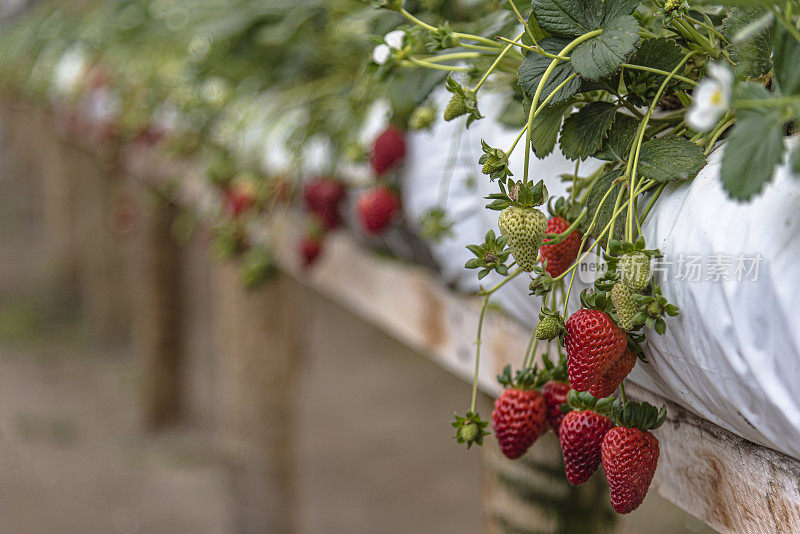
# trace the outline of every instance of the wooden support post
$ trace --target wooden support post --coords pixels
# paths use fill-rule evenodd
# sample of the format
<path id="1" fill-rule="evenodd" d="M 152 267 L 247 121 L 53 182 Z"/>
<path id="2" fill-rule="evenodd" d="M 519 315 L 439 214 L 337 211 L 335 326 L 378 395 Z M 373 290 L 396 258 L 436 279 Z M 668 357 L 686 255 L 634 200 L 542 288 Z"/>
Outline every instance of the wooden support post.
<path id="1" fill-rule="evenodd" d="M 73 191 L 76 197 L 73 206 L 76 222 L 75 232 L 79 247 L 79 275 L 84 316 L 91 329 L 109 338 L 126 334 L 130 319 L 129 294 L 125 276 L 126 241 L 114 231 L 114 208 L 119 198 L 129 194 L 114 160 L 103 158 L 81 147 L 72 147 L 67 163 L 70 173 L 70 181 L 75 184 Z"/>
<path id="2" fill-rule="evenodd" d="M 610 534 L 615 531 L 616 517 L 608 502 L 608 491 L 601 473 L 579 487 L 572 486 L 564 476 L 560 445 L 554 434 L 549 432 L 540 438 L 527 454 L 518 460 L 510 461 L 503 456 L 493 439 L 486 440 L 481 450 L 485 467 L 486 489 L 484 500 L 485 514 L 489 523 L 488 532 L 493 533 L 519 532 L 542 534 L 577 533 Z"/>
<path id="3" fill-rule="evenodd" d="M 47 253 L 49 275 L 55 284 L 69 300 L 77 300 L 78 296 L 79 266 L 79 244 L 76 229 L 76 186 L 69 168 L 69 149 L 60 138 L 50 135 L 42 140 L 43 175 L 41 185 L 43 237 Z"/>
<path id="4" fill-rule="evenodd" d="M 243 534 L 259 534 L 270 532 L 289 534 L 295 531 L 294 436 L 294 386 L 303 349 L 304 289 L 286 275 L 279 275 L 256 290 L 249 291 L 243 288 L 237 267 L 231 262 L 217 267 L 217 314 L 220 387 L 220 427 L 224 450 L 229 461 L 235 511 L 235 532 Z"/>
<path id="5" fill-rule="evenodd" d="M 180 416 L 182 387 L 181 366 L 182 361 L 179 276 L 180 270 L 180 251 L 172 236 L 172 226 L 177 210 L 174 205 L 157 202 L 144 191 L 141 196 L 140 209 L 141 214 L 137 239 L 136 290 L 133 337 L 134 347 L 143 370 L 144 420 L 148 429 L 157 429 L 175 421 Z"/>

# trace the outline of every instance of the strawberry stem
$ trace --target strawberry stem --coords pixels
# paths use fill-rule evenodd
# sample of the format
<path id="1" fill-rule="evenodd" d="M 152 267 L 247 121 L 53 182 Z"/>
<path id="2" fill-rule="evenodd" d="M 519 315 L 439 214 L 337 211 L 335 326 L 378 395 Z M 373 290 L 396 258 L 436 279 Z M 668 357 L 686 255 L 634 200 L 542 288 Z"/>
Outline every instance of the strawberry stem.
<path id="1" fill-rule="evenodd" d="M 476 355 L 470 407 L 470 412 L 475 412 L 475 407 L 477 395 L 477 389 L 479 373 L 480 351 L 482 340 L 482 330 L 485 314 L 491 294 L 491 291 L 485 295 L 479 318 L 476 343 Z"/>

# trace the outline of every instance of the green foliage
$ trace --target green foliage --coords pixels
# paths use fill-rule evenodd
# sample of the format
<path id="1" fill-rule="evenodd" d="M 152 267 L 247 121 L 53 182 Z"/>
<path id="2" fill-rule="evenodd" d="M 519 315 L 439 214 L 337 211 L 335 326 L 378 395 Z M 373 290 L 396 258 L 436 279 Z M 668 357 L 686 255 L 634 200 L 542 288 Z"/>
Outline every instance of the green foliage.
<path id="1" fill-rule="evenodd" d="M 570 159 L 585 159 L 598 151 L 612 126 L 616 111 L 616 106 L 608 102 L 592 102 L 567 118 L 561 131 L 560 145 L 563 153 Z"/>
<path id="2" fill-rule="evenodd" d="M 634 117 L 620 113 L 616 113 L 613 127 L 604 141 L 601 150 L 594 155 L 600 159 L 611 161 L 623 162 L 627 160 L 631 146 L 639 126 L 639 121 Z"/>
<path id="3" fill-rule="evenodd" d="M 586 208 L 589 214 L 597 214 L 597 220 L 590 234 L 593 238 L 598 239 L 602 231 L 610 221 L 614 211 L 614 204 L 621 187 L 620 183 L 615 183 L 615 180 L 621 176 L 622 171 L 618 170 L 612 170 L 602 175 L 597 181 L 591 191 L 586 201 Z M 623 225 L 615 225 L 613 238 L 618 239 L 622 239 L 624 232 Z M 590 217 L 585 217 L 581 225 L 581 232 L 585 234 L 590 223 Z M 605 201 L 601 203 L 603 197 L 606 197 Z M 611 188 L 611 192 L 606 196 L 606 194 Z"/>
<path id="4" fill-rule="evenodd" d="M 781 94 L 786 95 L 800 94 L 800 70 L 798 60 L 800 57 L 800 42 L 794 38 L 787 29 L 781 26 L 776 23 L 774 42 L 774 63 L 775 77 Z"/>
<path id="5" fill-rule="evenodd" d="M 684 54 L 679 45 L 672 40 L 664 38 L 646 39 L 629 60 L 630 64 L 653 68 L 667 72 L 671 72 L 680 62 Z M 623 79 L 629 92 L 627 98 L 633 104 L 638 106 L 649 105 L 663 82 L 664 76 L 640 70 L 626 68 L 623 75 Z M 664 94 L 668 95 L 679 82 L 673 79 L 669 84 Z"/>
<path id="6" fill-rule="evenodd" d="M 735 73 L 741 77 L 757 77 L 765 75 L 772 69 L 772 56 L 773 38 L 772 13 L 757 8 L 749 9 L 734 8 L 730 10 L 724 21 L 724 34 L 730 42 L 729 50 Z"/>
<path id="7" fill-rule="evenodd" d="M 640 2 L 623 0 L 533 0 L 533 11 L 540 26 L 551 34 L 564 37 L 570 40 L 595 30 L 602 29 L 602 33 L 578 45 L 571 53 L 571 67 L 584 78 L 590 80 L 598 80 L 612 74 L 632 51 L 639 38 L 638 34 L 639 26 L 635 18 L 629 14 Z"/>
<path id="8" fill-rule="evenodd" d="M 532 120 L 531 146 L 534 153 L 538 158 L 543 158 L 550 154 L 554 149 L 558 136 L 564 114 L 572 107 L 572 102 L 569 100 L 552 106 L 547 106 Z"/>
<path id="9" fill-rule="evenodd" d="M 606 77 L 616 72 L 620 65 L 634 49 L 639 37 L 639 25 L 635 18 L 629 15 L 619 15 L 603 22 L 603 33 L 577 46 L 571 55 L 571 61 L 574 69 L 584 78 L 590 80 L 598 80 Z"/>
<path id="10" fill-rule="evenodd" d="M 480 244 L 468 245 L 465 247 L 477 257 L 467 260 L 464 268 L 471 269 L 479 269 L 478 274 L 478 279 L 481 280 L 493 270 L 503 276 L 508 275 L 508 267 L 506 263 L 512 250 L 507 247 L 508 239 L 504 236 L 497 237 L 493 230 L 489 230 L 485 236 L 484 243 Z"/>
<path id="11" fill-rule="evenodd" d="M 552 59 L 529 51 L 523 60 L 518 72 L 520 85 L 527 97 L 532 98 L 536 92 L 543 75 L 553 61 Z M 575 72 L 570 62 L 559 61 L 556 65 L 544 85 L 541 93 L 542 99 L 550 94 L 563 82 Z M 550 106 L 565 102 L 577 93 L 581 85 L 580 79 L 576 76 L 557 92 L 550 101 Z M 539 43 L 542 50 L 552 54 L 558 54 L 572 40 L 565 37 L 552 37 L 543 40 Z"/>
<path id="12" fill-rule="evenodd" d="M 742 112 L 728 139 L 721 165 L 721 177 L 724 188 L 732 198 L 744 201 L 748 200 L 761 191 L 766 183 L 772 178 L 775 166 L 782 161 L 784 150 L 783 127 L 773 110 L 766 109 Z"/>
<path id="13" fill-rule="evenodd" d="M 685 180 L 691 178 L 705 165 L 706 161 L 702 148 L 696 144 L 677 136 L 667 136 L 653 139 L 642 144 L 639 156 L 638 170 L 641 175 L 659 182 L 667 182 Z"/>

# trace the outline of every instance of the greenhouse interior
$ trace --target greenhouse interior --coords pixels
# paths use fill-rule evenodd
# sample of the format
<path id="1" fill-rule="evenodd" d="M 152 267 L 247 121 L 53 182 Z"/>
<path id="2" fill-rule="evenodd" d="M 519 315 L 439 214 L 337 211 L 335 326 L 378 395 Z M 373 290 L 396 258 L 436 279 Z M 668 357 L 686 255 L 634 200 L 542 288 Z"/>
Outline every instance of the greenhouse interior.
<path id="1" fill-rule="evenodd" d="M 15 534 L 401 534 L 410 533 L 513 534 L 800 534 L 800 299 L 800 59 L 800 0 L 0 0 L 0 532 Z"/>

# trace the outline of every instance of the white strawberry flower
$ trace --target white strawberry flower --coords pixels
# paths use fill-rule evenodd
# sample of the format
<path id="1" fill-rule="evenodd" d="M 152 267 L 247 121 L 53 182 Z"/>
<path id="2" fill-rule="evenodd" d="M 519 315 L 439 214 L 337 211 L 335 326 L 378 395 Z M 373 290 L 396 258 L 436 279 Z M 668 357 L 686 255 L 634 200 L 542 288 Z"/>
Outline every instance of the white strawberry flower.
<path id="1" fill-rule="evenodd" d="M 405 31 L 401 30 L 395 30 L 386 34 L 384 38 L 384 42 L 393 49 L 398 50 L 402 48 L 405 36 Z"/>
<path id="2" fill-rule="evenodd" d="M 686 122 L 689 127 L 698 132 L 710 131 L 716 124 L 719 119 L 728 109 L 730 105 L 733 80 L 733 75 L 728 68 L 720 64 L 713 63 L 708 66 L 707 76 L 696 86 L 693 95 L 693 102 L 686 116 Z"/>
<path id="3" fill-rule="evenodd" d="M 391 49 L 386 43 L 381 43 L 374 48 L 372 54 L 372 59 L 375 63 L 379 65 L 383 65 L 387 61 L 391 54 Z"/>
<path id="4" fill-rule="evenodd" d="M 395 30 L 388 33 L 384 36 L 384 43 L 378 44 L 373 50 L 372 55 L 372 59 L 377 65 L 382 65 L 389 59 L 393 52 L 393 50 L 401 50 L 405 36 L 405 31 L 401 30 Z"/>

